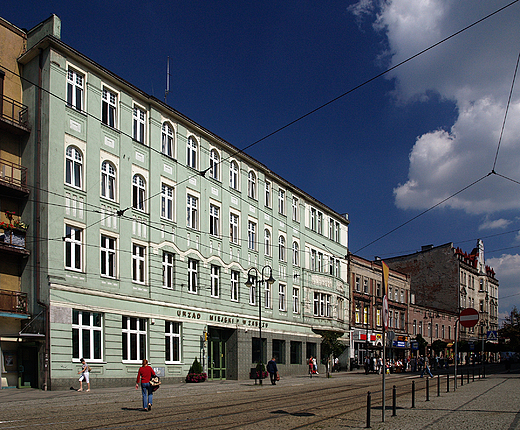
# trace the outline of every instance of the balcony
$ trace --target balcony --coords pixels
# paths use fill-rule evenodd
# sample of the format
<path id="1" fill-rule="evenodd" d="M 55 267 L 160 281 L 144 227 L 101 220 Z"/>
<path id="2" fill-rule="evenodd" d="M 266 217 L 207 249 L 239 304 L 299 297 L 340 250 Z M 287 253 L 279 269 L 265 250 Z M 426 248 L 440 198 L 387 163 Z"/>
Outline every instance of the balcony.
<path id="1" fill-rule="evenodd" d="M 23 315 L 28 315 L 27 293 L 17 292 L 16 291 L 0 290 L 0 312 L 4 312 Z"/>
<path id="2" fill-rule="evenodd" d="M 27 168 L 23 166 L 13 163 L 4 159 L 0 159 L 0 189 L 5 193 L 9 193 L 9 195 L 18 196 L 27 196 L 29 193 L 29 189 L 27 185 Z"/>
<path id="3" fill-rule="evenodd" d="M 0 128 L 4 129 L 16 134 L 25 134 L 30 132 L 30 127 L 28 121 L 28 107 L 4 95 L 0 95 Z"/>
<path id="4" fill-rule="evenodd" d="M 5 229 L 1 235 L 0 233 L 0 252 L 7 252 L 14 255 L 28 256 L 30 253 L 30 251 L 26 249 L 26 233 L 24 230 L 12 229 Z"/>

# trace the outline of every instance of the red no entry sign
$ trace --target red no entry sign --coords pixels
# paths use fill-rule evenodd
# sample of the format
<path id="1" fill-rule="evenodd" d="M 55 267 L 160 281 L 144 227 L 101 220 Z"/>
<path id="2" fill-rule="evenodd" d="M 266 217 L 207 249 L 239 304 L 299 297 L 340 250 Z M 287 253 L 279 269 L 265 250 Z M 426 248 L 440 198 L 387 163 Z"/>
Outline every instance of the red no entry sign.
<path id="1" fill-rule="evenodd" d="M 461 325 L 468 328 L 476 325 L 478 321 L 479 317 L 479 315 L 478 311 L 472 308 L 467 308 L 462 311 L 459 316 L 459 320 Z"/>

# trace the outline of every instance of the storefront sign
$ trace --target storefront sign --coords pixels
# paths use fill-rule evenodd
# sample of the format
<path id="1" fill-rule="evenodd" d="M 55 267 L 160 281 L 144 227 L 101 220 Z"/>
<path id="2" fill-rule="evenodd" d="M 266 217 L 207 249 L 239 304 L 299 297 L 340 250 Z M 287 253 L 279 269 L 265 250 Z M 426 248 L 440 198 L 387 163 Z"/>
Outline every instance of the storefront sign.
<path id="1" fill-rule="evenodd" d="M 396 347 L 402 348 L 406 348 L 406 342 L 402 341 L 393 341 L 393 346 Z"/>

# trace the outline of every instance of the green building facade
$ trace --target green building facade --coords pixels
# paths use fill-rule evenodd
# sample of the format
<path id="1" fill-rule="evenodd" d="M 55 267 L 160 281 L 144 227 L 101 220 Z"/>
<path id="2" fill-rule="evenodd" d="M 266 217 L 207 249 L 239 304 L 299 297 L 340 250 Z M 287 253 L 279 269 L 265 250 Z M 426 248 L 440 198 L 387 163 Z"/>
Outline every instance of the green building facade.
<path id="1" fill-rule="evenodd" d="M 24 76 L 24 103 L 30 106 L 32 134 L 23 154 L 24 165 L 30 165 L 29 181 L 37 191 L 25 210 L 32 214 L 30 270 L 23 272 L 27 282 L 34 283 L 34 314 L 41 312 L 47 337 L 41 350 L 41 384 L 50 389 L 67 388 L 75 383 L 82 356 L 92 368 L 92 386 L 132 385 L 142 359 L 147 358 L 166 383 L 184 379 L 195 358 L 201 362 L 210 379 L 248 379 L 250 368 L 260 361 L 276 356 L 281 374 L 305 374 L 309 355 L 323 359 L 320 348 L 323 331 L 335 331 L 346 345 L 349 341 L 349 288 L 347 277 L 348 220 L 197 123 L 115 75 L 60 40 L 61 21 L 55 15 L 28 32 L 28 49 L 20 58 Z M 272 285 L 264 281 L 271 275 L 276 280 Z M 262 343 L 258 340 L 261 319 Z"/>

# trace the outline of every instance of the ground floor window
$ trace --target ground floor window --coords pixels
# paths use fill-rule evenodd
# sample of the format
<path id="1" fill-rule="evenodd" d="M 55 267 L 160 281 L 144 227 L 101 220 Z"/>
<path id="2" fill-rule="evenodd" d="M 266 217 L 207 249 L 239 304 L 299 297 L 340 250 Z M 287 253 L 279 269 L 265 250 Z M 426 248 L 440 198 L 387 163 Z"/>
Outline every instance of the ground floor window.
<path id="1" fill-rule="evenodd" d="M 128 317 L 124 316 L 122 318 L 122 359 L 126 361 L 141 361 L 146 358 L 147 344 L 147 320 L 143 318 Z"/>
<path id="2" fill-rule="evenodd" d="M 283 340 L 273 339 L 272 344 L 272 356 L 276 358 L 277 363 L 281 364 L 285 364 L 285 341 Z"/>
<path id="3" fill-rule="evenodd" d="M 292 341 L 290 343 L 290 364 L 302 364 L 302 342 Z"/>
<path id="4" fill-rule="evenodd" d="M 180 341 L 181 323 L 175 322 L 165 321 L 165 360 L 167 363 L 174 362 L 180 362 Z"/>
<path id="5" fill-rule="evenodd" d="M 316 343 L 308 342 L 306 344 L 306 358 L 309 359 L 312 355 L 312 357 L 317 358 L 317 348 Z"/>
<path id="6" fill-rule="evenodd" d="M 72 321 L 72 334 L 73 358 L 76 359 L 84 358 L 86 360 L 102 360 L 102 313 L 73 310 Z"/>
<path id="7" fill-rule="evenodd" d="M 262 338 L 262 359 L 260 359 L 260 339 L 258 338 L 253 337 L 252 340 L 252 363 L 257 363 L 261 362 L 265 363 L 267 362 L 266 357 L 267 359 L 267 342 L 265 338 Z"/>

